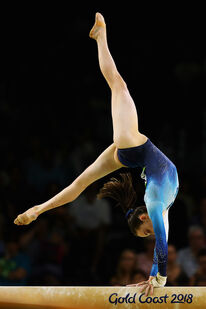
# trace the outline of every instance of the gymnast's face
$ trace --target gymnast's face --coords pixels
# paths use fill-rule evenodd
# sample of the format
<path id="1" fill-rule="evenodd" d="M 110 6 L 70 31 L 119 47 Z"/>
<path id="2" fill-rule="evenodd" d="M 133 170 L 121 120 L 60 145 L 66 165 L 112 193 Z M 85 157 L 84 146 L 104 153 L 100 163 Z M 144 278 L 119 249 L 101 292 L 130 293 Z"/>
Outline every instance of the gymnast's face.
<path id="1" fill-rule="evenodd" d="M 146 237 L 152 235 L 154 235 L 154 232 L 152 222 L 147 213 L 146 213 L 139 215 L 139 219 L 143 222 L 139 227 L 137 230 L 137 236 L 142 237 Z"/>

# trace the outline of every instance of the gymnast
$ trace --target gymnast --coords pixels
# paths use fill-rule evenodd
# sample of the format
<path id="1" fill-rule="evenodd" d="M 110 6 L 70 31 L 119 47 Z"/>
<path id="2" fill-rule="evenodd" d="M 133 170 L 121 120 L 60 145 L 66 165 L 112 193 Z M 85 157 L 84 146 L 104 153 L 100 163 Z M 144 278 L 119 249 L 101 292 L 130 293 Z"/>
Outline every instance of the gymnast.
<path id="1" fill-rule="evenodd" d="M 145 206 L 136 206 L 136 194 L 132 184 L 132 177 L 130 173 L 124 173 L 120 174 L 120 179 L 112 178 L 101 188 L 97 198 L 109 197 L 113 198 L 122 207 L 130 229 L 135 236 L 144 237 L 151 235 L 155 235 L 155 243 L 153 265 L 148 280 L 134 285 L 140 287 L 140 292 L 145 291 L 145 295 L 152 295 L 155 287 L 163 287 L 166 283 L 167 277 L 166 270 L 167 262 L 168 222 L 168 212 L 176 197 L 179 187 L 177 170 L 174 164 L 143 134 L 139 132 L 138 125 L 138 119 L 136 107 L 131 97 L 126 84 L 117 69 L 114 61 L 110 53 L 107 42 L 106 25 L 103 17 L 100 13 L 96 13 L 94 25 L 89 34 L 90 38 L 94 39 L 97 43 L 99 64 L 100 69 L 108 84 L 111 90 L 111 100 L 113 131 L 113 143 L 105 150 L 101 153 L 99 157 L 76 178 L 71 184 L 49 200 L 39 205 L 34 206 L 18 216 L 13 222 L 18 225 L 27 225 L 36 220 L 38 216 L 46 211 L 73 201 L 92 183 L 101 178 L 123 167 L 134 168 L 141 167 L 142 171 L 141 177 L 145 180 L 146 188 L 144 198 Z"/>

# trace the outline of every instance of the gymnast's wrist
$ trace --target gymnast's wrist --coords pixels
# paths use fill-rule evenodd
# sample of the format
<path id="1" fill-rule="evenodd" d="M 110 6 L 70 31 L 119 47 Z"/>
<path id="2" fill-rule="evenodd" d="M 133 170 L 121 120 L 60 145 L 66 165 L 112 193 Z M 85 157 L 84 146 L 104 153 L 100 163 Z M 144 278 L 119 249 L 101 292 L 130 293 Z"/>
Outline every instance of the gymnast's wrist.
<path id="1" fill-rule="evenodd" d="M 154 276 L 150 275 L 149 277 L 149 281 L 153 280 L 156 276 Z"/>
<path id="2" fill-rule="evenodd" d="M 165 286 L 165 285 L 167 281 L 167 276 L 161 276 L 159 272 L 158 272 L 156 277 L 154 278 L 150 281 L 153 286 L 156 287 L 161 287 Z"/>

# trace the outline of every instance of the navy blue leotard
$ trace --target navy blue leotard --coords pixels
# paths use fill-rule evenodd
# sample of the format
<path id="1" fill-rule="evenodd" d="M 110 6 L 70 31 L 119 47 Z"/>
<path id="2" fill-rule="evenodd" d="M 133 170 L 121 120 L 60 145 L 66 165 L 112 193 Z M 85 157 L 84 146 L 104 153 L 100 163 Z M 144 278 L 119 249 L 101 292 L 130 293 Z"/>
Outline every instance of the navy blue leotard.
<path id="1" fill-rule="evenodd" d="M 148 139 L 143 145 L 127 148 L 119 148 L 117 152 L 118 157 L 121 163 L 131 168 L 135 168 L 139 167 L 143 169 L 146 182 L 146 188 L 144 198 L 145 203 L 147 208 L 148 214 L 152 222 L 156 240 L 154 252 L 153 264 L 150 275 L 155 277 L 159 270 L 160 275 L 166 276 L 167 258 L 167 251 L 168 231 L 169 227 L 168 220 L 168 212 L 176 197 L 178 191 L 179 185 L 177 170 L 175 166 L 152 142 Z"/>

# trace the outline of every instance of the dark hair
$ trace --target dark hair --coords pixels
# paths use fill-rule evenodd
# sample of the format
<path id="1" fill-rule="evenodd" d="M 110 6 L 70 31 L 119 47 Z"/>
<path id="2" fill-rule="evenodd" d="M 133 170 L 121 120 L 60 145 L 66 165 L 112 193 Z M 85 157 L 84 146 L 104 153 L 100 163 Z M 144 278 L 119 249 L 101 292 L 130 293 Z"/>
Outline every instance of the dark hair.
<path id="1" fill-rule="evenodd" d="M 130 213 L 129 214 L 127 218 L 128 224 L 131 232 L 136 236 L 136 232 L 139 227 L 143 222 L 139 219 L 139 215 L 140 215 L 147 212 L 146 206 L 137 206 L 137 202 L 136 204 L 137 198 L 136 193 L 133 187 L 132 178 L 131 174 L 129 173 L 120 173 L 120 175 L 121 179 L 116 179 L 118 178 L 113 177 L 106 183 L 104 185 L 100 190 L 97 196 L 99 199 L 107 197 L 114 199 L 116 201 L 116 205 L 121 207 L 125 215 L 131 208 L 134 211 Z"/>

